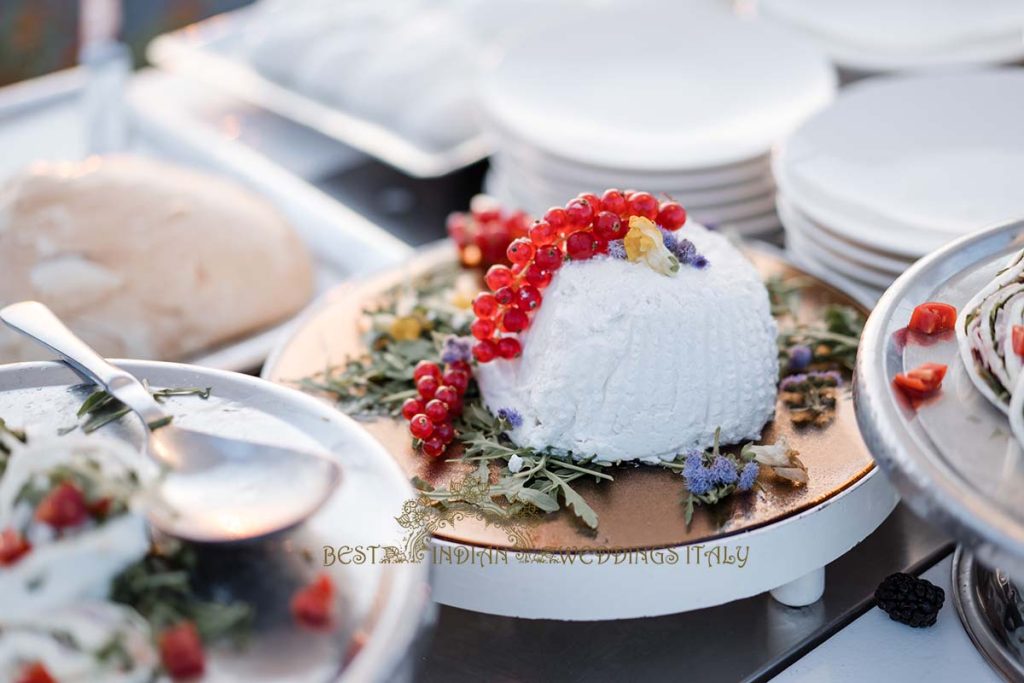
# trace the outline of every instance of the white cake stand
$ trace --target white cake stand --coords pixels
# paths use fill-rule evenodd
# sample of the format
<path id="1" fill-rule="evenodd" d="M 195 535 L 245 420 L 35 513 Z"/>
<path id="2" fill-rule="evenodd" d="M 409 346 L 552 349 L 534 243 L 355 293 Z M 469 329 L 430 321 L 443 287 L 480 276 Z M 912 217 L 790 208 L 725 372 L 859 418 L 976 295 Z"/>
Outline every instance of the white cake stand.
<path id="1" fill-rule="evenodd" d="M 706 608 L 769 591 L 778 602 L 793 607 L 809 606 L 821 597 L 825 583 L 825 566 L 853 548 L 885 520 L 899 499 L 881 471 L 874 469 L 851 487 L 812 508 L 777 523 L 703 543 L 666 548 L 661 553 L 663 564 L 655 564 L 638 553 L 633 562 L 609 560 L 600 565 L 596 555 L 581 555 L 561 563 L 533 563 L 519 560 L 511 551 L 504 562 L 496 555 L 465 563 L 438 561 L 434 563 L 434 599 L 443 604 L 484 613 L 533 619 L 598 620 L 648 617 Z M 436 558 L 469 557 L 474 548 L 434 538 Z M 746 562 L 724 563 L 729 556 L 735 557 L 745 552 Z M 673 553 L 679 558 L 673 565 L 667 562 Z M 659 551 L 646 551 L 650 559 Z"/>

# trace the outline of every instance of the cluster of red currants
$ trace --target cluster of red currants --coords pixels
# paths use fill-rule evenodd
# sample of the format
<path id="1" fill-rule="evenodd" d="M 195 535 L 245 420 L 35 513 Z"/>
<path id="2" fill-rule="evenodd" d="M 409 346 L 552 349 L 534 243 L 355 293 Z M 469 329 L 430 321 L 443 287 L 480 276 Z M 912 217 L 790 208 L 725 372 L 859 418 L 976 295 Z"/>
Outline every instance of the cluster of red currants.
<path id="1" fill-rule="evenodd" d="M 409 430 L 413 437 L 421 442 L 420 447 L 425 454 L 434 458 L 440 457 L 457 435 L 452 420 L 463 412 L 463 397 L 469 384 L 472 372 L 470 364 L 460 360 L 446 365 L 443 371 L 438 364 L 421 360 L 414 369 L 413 376 L 418 396 L 405 400 L 401 410 L 403 417 L 409 421 Z"/>
<path id="2" fill-rule="evenodd" d="M 489 291 L 478 294 L 472 303 L 476 318 L 470 330 L 477 341 L 472 351 L 477 362 L 486 363 L 498 358 L 513 359 L 521 353 L 521 345 L 514 335 L 525 330 L 530 322 L 530 317 L 540 306 L 544 289 L 565 259 L 584 260 L 608 251 L 609 242 L 624 238 L 629 229 L 629 218 L 642 215 L 667 230 L 678 230 L 686 221 L 686 210 L 674 201 L 659 202 L 651 193 L 610 189 L 600 196 L 583 193 L 562 207 L 553 207 L 529 228 L 527 236 L 515 239 L 508 245 L 506 255 L 512 266 L 497 264 L 489 267 L 484 279 Z"/>
<path id="3" fill-rule="evenodd" d="M 487 267 L 493 264 L 505 262 L 507 248 L 513 240 L 526 236 L 530 223 L 530 217 L 522 211 L 507 212 L 487 197 L 475 197 L 468 213 L 451 213 L 447 220 L 447 233 L 458 247 L 461 263 L 467 267 Z"/>

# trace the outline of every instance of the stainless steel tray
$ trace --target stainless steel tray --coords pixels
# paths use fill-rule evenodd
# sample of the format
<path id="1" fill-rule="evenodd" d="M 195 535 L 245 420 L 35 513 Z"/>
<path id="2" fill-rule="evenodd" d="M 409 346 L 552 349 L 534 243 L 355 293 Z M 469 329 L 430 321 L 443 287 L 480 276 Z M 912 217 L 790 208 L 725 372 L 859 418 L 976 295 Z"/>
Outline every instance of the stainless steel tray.
<path id="1" fill-rule="evenodd" d="M 157 107 L 147 107 L 137 90 L 128 102 L 135 135 L 127 151 L 192 166 L 235 179 L 274 203 L 290 220 L 315 258 L 318 293 L 355 274 L 372 271 L 402 260 L 411 250 L 407 245 L 295 175 L 231 138 L 198 126 Z M 75 159 L 86 154 L 85 128 L 79 108 L 79 101 L 88 73 L 78 68 L 0 89 L 0 140 L 6 152 L 0 160 L 0 183 L 19 168 L 41 158 Z M 204 349 L 187 359 L 195 364 L 244 372 L 258 368 L 291 320 L 231 340 L 216 348 Z"/>
<path id="2" fill-rule="evenodd" d="M 961 308 L 998 271 L 1010 255 L 1024 248 L 1024 220 L 979 232 L 956 241 L 917 262 L 880 298 L 865 328 L 858 358 L 854 395 L 859 427 L 870 450 L 900 491 L 905 501 L 919 514 L 955 536 L 982 564 L 1001 568 L 1020 580 L 1024 575 L 1024 452 L 1011 434 L 1006 418 L 975 389 L 961 360 L 952 331 L 940 338 L 923 339 L 904 330 L 914 306 L 927 301 L 942 301 Z M 943 363 L 949 367 L 940 395 L 913 408 L 891 386 L 895 374 L 928 361 Z"/>
<path id="3" fill-rule="evenodd" d="M 434 177 L 448 174 L 486 157 L 490 149 L 481 133 L 446 149 L 430 149 L 396 131 L 370 119 L 337 108 L 264 77 L 241 57 L 240 42 L 248 22 L 252 20 L 253 9 L 242 9 L 211 18 L 158 37 L 148 45 L 147 57 L 161 68 L 194 78 L 321 132 L 375 157 L 415 177 Z"/>

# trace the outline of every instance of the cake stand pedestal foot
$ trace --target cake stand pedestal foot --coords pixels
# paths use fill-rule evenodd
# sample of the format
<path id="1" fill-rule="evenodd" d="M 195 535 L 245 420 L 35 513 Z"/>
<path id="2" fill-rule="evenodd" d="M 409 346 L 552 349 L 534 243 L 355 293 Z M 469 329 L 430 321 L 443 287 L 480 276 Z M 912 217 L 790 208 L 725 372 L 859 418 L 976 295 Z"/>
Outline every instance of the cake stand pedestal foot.
<path id="1" fill-rule="evenodd" d="M 812 604 L 821 598 L 824 591 L 824 567 L 820 567 L 792 581 L 770 591 L 771 596 L 778 602 L 791 607 L 803 607 Z"/>

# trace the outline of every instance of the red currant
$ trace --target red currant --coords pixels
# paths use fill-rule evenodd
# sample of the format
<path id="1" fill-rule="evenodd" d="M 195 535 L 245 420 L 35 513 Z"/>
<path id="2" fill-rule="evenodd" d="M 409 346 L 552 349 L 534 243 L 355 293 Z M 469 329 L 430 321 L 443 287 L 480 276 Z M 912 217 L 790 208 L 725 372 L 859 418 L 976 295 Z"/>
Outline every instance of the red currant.
<path id="1" fill-rule="evenodd" d="M 518 264 L 525 263 L 531 260 L 534 256 L 535 248 L 533 244 L 529 239 L 524 237 L 512 241 L 507 250 L 507 258 L 513 263 Z"/>
<path id="2" fill-rule="evenodd" d="M 623 223 L 618 214 L 608 211 L 602 211 L 596 217 L 593 224 L 593 231 L 595 236 L 600 240 L 608 241 L 622 238 L 626 232 L 623 228 Z"/>
<path id="3" fill-rule="evenodd" d="M 553 207 L 544 214 L 543 220 L 553 227 L 557 231 L 561 231 L 568 227 L 569 221 L 566 210 L 560 207 Z"/>
<path id="4" fill-rule="evenodd" d="M 442 381 L 446 385 L 454 387 L 459 394 L 463 393 L 467 390 L 469 382 L 469 375 L 463 371 L 454 369 L 449 369 L 442 375 Z"/>
<path id="5" fill-rule="evenodd" d="M 545 288 L 550 284 L 552 277 L 551 272 L 534 263 L 525 271 L 525 279 L 527 283 L 539 289 Z"/>
<path id="6" fill-rule="evenodd" d="M 517 291 L 517 306 L 521 309 L 528 312 L 536 310 L 540 306 L 542 298 L 540 291 L 535 287 L 526 283 Z"/>
<path id="7" fill-rule="evenodd" d="M 497 351 L 496 344 L 490 340 L 485 340 L 479 342 L 473 346 L 472 352 L 476 360 L 481 363 L 486 363 L 491 361 L 495 358 Z"/>
<path id="8" fill-rule="evenodd" d="M 563 255 L 560 249 L 554 246 L 544 246 L 537 250 L 534 261 L 535 265 L 549 271 L 557 269 L 562 263 L 563 259 Z"/>
<path id="9" fill-rule="evenodd" d="M 457 212 L 453 212 L 447 217 L 446 224 L 447 231 L 449 235 L 460 247 L 468 245 L 467 234 L 467 222 L 464 214 Z"/>
<path id="10" fill-rule="evenodd" d="M 515 299 L 515 290 L 511 287 L 502 287 L 494 293 L 494 297 L 501 306 L 509 306 Z"/>
<path id="11" fill-rule="evenodd" d="M 441 439 L 435 436 L 427 439 L 422 443 L 421 447 L 424 454 L 432 458 L 439 458 L 444 454 L 447 444 Z"/>
<path id="12" fill-rule="evenodd" d="M 461 360 L 457 360 L 447 365 L 446 370 L 454 370 L 464 372 L 468 377 L 472 377 L 472 367 L 467 361 Z"/>
<path id="13" fill-rule="evenodd" d="M 422 359 L 415 367 L 413 374 L 414 382 L 425 376 L 429 376 L 440 379 L 442 373 L 440 369 L 436 364 Z"/>
<path id="14" fill-rule="evenodd" d="M 628 212 L 632 215 L 643 216 L 653 221 L 656 219 L 659 211 L 659 204 L 656 198 L 649 193 L 643 192 L 637 192 L 628 198 Z"/>
<path id="15" fill-rule="evenodd" d="M 593 234 L 583 231 L 570 234 L 566 241 L 566 252 L 570 259 L 577 260 L 583 260 L 591 258 L 595 254 L 597 245 Z"/>
<path id="16" fill-rule="evenodd" d="M 405 419 L 410 420 L 417 414 L 423 413 L 424 407 L 423 402 L 415 398 L 409 398 L 402 404 L 401 413 Z"/>
<path id="17" fill-rule="evenodd" d="M 459 400 L 459 391 L 453 386 L 441 386 L 435 395 L 435 399 L 443 402 L 447 406 L 452 404 Z M 435 422 L 440 421 L 435 419 Z"/>
<path id="18" fill-rule="evenodd" d="M 484 280 L 488 287 L 493 291 L 501 287 L 510 285 L 514 279 L 512 272 L 507 266 L 498 264 L 490 267 L 485 275 Z"/>
<path id="19" fill-rule="evenodd" d="M 419 394 L 423 399 L 428 400 L 432 398 L 440 384 L 438 379 L 432 376 L 425 376 L 416 381 L 416 387 Z"/>
<path id="20" fill-rule="evenodd" d="M 570 201 L 566 206 L 566 211 L 570 225 L 579 228 L 586 227 L 590 225 L 595 213 L 594 207 L 585 199 L 581 198 L 577 198 Z"/>
<path id="21" fill-rule="evenodd" d="M 525 312 L 517 308 L 513 307 L 507 310 L 502 318 L 501 329 L 506 332 L 516 333 L 526 329 L 529 323 L 529 319 Z"/>
<path id="22" fill-rule="evenodd" d="M 492 294 L 482 292 L 475 297 L 472 304 L 473 312 L 480 318 L 492 318 L 497 314 L 499 306 L 498 302 Z"/>
<path id="23" fill-rule="evenodd" d="M 505 359 L 512 359 L 518 357 L 521 353 L 521 345 L 519 341 L 512 337 L 504 337 L 499 340 L 497 345 L 499 357 L 500 356 Z"/>
<path id="24" fill-rule="evenodd" d="M 539 221 L 531 227 L 529 231 L 529 238 L 536 246 L 541 246 L 553 244 L 558 239 L 558 231 L 549 223 L 545 221 Z"/>
<path id="25" fill-rule="evenodd" d="M 446 421 L 436 424 L 435 423 L 433 436 L 442 441 L 442 443 L 447 444 L 451 443 L 455 437 L 455 431 L 451 421 Z"/>
<path id="26" fill-rule="evenodd" d="M 531 219 L 529 215 L 522 211 L 515 211 L 506 218 L 505 222 L 505 226 L 514 238 L 522 237 L 526 236 L 531 223 Z"/>
<path id="27" fill-rule="evenodd" d="M 609 249 L 609 245 L 608 241 L 601 239 L 596 239 L 595 254 L 607 254 Z"/>
<path id="28" fill-rule="evenodd" d="M 459 397 L 453 402 L 448 404 L 450 414 L 454 416 L 462 415 L 463 409 L 463 401 L 461 397 Z"/>
<path id="29" fill-rule="evenodd" d="M 601 200 L 601 209 L 621 216 L 627 209 L 627 202 L 623 193 L 616 189 L 608 189 L 603 194 Z"/>
<path id="30" fill-rule="evenodd" d="M 424 413 L 430 419 L 432 423 L 437 423 L 445 421 L 448 417 L 449 410 L 447 404 L 441 400 L 434 398 L 426 403 Z"/>
<path id="31" fill-rule="evenodd" d="M 581 193 L 578 197 L 578 199 L 585 200 L 590 206 L 594 215 L 596 215 L 601 209 L 601 199 L 596 194 L 590 193 Z"/>
<path id="32" fill-rule="evenodd" d="M 479 340 L 484 340 L 492 338 L 496 330 L 496 323 L 491 319 L 480 318 L 473 322 L 470 329 L 472 336 Z"/>
<path id="33" fill-rule="evenodd" d="M 411 417 L 409 429 L 413 437 L 420 439 L 426 439 L 431 436 L 434 430 L 434 425 L 430 418 L 425 414 L 421 413 Z"/>
<path id="34" fill-rule="evenodd" d="M 676 202 L 664 202 L 661 205 L 656 221 L 659 226 L 671 231 L 677 230 L 685 224 L 687 216 L 687 212 L 681 205 Z"/>

